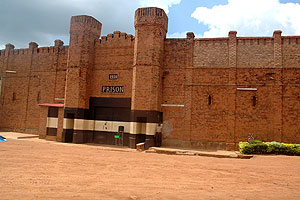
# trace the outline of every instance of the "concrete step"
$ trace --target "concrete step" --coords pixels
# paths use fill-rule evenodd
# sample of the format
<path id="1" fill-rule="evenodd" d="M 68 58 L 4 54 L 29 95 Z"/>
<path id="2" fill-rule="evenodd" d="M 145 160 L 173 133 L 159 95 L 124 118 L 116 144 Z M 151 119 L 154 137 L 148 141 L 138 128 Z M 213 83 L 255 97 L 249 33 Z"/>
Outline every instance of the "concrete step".
<path id="1" fill-rule="evenodd" d="M 253 157 L 252 155 L 245 155 L 238 152 L 232 151 L 219 151 L 193 150 L 189 150 L 172 148 L 152 147 L 150 149 L 145 151 L 147 153 L 154 153 L 172 155 L 177 155 L 196 156 L 204 156 L 208 157 L 225 158 L 234 158 L 245 159 L 249 159 Z"/>

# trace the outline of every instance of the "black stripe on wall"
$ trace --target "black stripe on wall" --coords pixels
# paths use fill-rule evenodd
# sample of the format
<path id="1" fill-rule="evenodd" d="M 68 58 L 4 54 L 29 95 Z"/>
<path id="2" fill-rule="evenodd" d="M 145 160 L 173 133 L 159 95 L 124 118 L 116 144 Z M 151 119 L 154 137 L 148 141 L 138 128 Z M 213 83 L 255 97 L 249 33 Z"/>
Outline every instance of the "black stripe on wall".
<path id="1" fill-rule="evenodd" d="M 131 110 L 131 98 L 102 98 L 90 97 L 90 109 L 72 108 L 65 108 L 64 113 L 64 118 L 78 119 L 95 120 L 112 121 L 131 122 L 154 123 L 162 123 L 163 116 L 163 112 L 148 110 L 149 111 L 141 110 Z M 57 113 L 58 116 L 58 110 Z"/>
<path id="2" fill-rule="evenodd" d="M 92 143 L 93 141 L 93 131 L 83 130 L 74 130 L 73 133 L 73 143 L 81 144 L 84 143 Z"/>
<path id="3" fill-rule="evenodd" d="M 75 130 L 71 129 L 63 129 L 62 138 L 62 142 L 68 143 L 72 143 L 73 141 L 73 131 Z"/>
<path id="4" fill-rule="evenodd" d="M 77 130 L 64 129 L 63 132 L 62 136 L 63 142 L 71 142 L 80 144 L 83 143 L 95 143 L 99 144 L 118 145 L 118 140 L 114 138 L 117 133 L 113 132 L 95 131 Z M 127 146 L 131 148 L 136 148 L 136 144 L 144 142 L 145 144 L 145 148 L 147 149 L 152 146 L 157 146 L 157 144 L 156 139 L 154 135 L 136 134 L 123 133 L 123 146 Z"/>
<path id="5" fill-rule="evenodd" d="M 57 136 L 57 128 L 51 128 L 47 127 L 46 134 L 48 136 Z"/>
<path id="6" fill-rule="evenodd" d="M 147 111 L 135 110 L 131 110 L 131 117 L 130 122 L 135 122 L 152 123 L 162 123 L 163 115 L 163 113 L 158 111 Z M 142 118 L 146 118 L 146 122 L 145 119 Z"/>
<path id="7" fill-rule="evenodd" d="M 103 107 L 94 107 L 94 109 L 93 113 L 86 109 L 70 108 L 65 108 L 64 113 L 64 118 L 84 119 L 91 120 L 115 121 L 128 122 L 133 122 L 154 123 L 162 123 L 163 115 L 163 113 L 158 111 L 152 111 L 132 110 L 119 108 Z"/>
<path id="8" fill-rule="evenodd" d="M 106 98 L 90 97 L 90 108 L 94 106 L 101 107 L 110 107 L 127 108 L 131 108 L 131 98 Z"/>
<path id="9" fill-rule="evenodd" d="M 58 108 L 56 107 L 48 107 L 48 117 L 50 117 L 57 118 L 58 116 Z"/>
<path id="10" fill-rule="evenodd" d="M 93 143 L 104 144 L 112 145 L 116 145 L 118 144 L 118 140 L 114 138 L 117 133 L 112 132 L 94 131 L 93 139 Z M 129 146 L 129 133 L 123 133 L 123 146 Z"/>
<path id="11" fill-rule="evenodd" d="M 91 115 L 89 110 L 88 109 L 74 108 L 65 108 L 64 111 L 64 118 L 81 119 L 88 119 L 92 120 L 94 118 Z"/>

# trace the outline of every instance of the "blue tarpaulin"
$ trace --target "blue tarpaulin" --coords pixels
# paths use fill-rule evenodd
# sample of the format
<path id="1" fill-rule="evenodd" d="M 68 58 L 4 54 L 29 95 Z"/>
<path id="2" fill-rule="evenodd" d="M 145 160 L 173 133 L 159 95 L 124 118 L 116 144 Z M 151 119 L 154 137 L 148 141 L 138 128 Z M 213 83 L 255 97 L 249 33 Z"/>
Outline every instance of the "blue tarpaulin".
<path id="1" fill-rule="evenodd" d="M 0 136 L 0 142 L 6 142 L 6 138 L 2 136 Z"/>

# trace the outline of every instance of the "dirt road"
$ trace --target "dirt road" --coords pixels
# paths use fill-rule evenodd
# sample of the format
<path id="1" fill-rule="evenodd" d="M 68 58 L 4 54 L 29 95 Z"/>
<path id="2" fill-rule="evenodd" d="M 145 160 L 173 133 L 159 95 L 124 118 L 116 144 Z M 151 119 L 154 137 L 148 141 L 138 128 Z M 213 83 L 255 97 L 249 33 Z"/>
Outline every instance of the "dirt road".
<path id="1" fill-rule="evenodd" d="M 94 146 L 57 143 L 38 139 L 20 140 L 8 139 L 9 141 L 0 143 L 0 184 L 1 192 L 0 199 L 122 199 L 128 200 L 147 199 L 255 199 L 300 199 L 300 157 L 276 156 L 257 156 L 249 160 L 170 155 L 150 154 L 136 152 L 132 150 L 121 151 L 117 149 Z"/>

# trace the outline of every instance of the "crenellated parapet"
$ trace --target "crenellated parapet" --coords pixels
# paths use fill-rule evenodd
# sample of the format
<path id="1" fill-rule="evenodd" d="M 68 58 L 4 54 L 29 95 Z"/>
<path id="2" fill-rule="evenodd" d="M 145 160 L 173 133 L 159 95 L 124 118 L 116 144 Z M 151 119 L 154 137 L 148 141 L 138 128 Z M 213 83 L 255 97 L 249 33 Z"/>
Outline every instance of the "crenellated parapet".
<path id="1" fill-rule="evenodd" d="M 238 45 L 265 45 L 274 44 L 274 39 L 271 37 L 238 37 L 237 40 Z"/>
<path id="2" fill-rule="evenodd" d="M 102 36 L 100 40 L 98 41 L 97 45 L 101 47 L 112 47 L 126 46 L 130 46 L 134 44 L 134 39 L 135 39 L 133 35 L 118 31 L 115 31 L 111 34 L 106 35 L 108 36 Z"/>
<path id="3" fill-rule="evenodd" d="M 282 44 L 295 45 L 296 45 L 300 44 L 300 36 L 282 36 Z"/>
<path id="4" fill-rule="evenodd" d="M 200 46 L 226 46 L 224 45 L 228 46 L 229 45 L 229 41 L 228 38 L 198 38 L 194 40 L 198 43 L 199 43 Z"/>
<path id="5" fill-rule="evenodd" d="M 300 44 L 300 36 L 281 36 L 282 32 L 278 30 L 279 31 L 274 31 L 273 37 L 238 37 L 236 36 L 237 32 L 236 31 L 232 31 L 231 35 L 229 32 L 229 37 L 209 38 L 195 38 L 195 36 L 193 32 L 188 32 L 186 38 L 168 38 L 165 40 L 172 40 L 177 39 L 175 40 L 193 39 L 198 42 L 201 46 L 211 46 L 229 45 L 229 38 L 235 38 L 237 45 L 241 46 L 244 45 L 256 45 L 254 46 L 261 45 L 261 46 L 268 45 L 274 45 L 274 43 L 280 44 L 283 45 L 296 45 Z"/>
<path id="6" fill-rule="evenodd" d="M 7 44 L 5 49 L 4 50 L 0 50 L 0 56 L 5 56 L 12 55 L 10 56 L 17 55 L 39 54 L 38 55 L 46 54 L 50 55 L 59 53 L 60 54 L 66 54 L 68 51 L 68 46 L 63 46 L 63 41 L 59 40 L 55 40 L 54 45 L 55 46 L 45 47 L 38 47 L 39 45 L 35 42 L 30 42 L 28 48 L 15 49 L 14 45 L 10 44 Z"/>
<path id="7" fill-rule="evenodd" d="M 68 52 L 68 46 L 58 46 L 42 47 L 38 47 L 38 44 L 34 42 L 30 42 L 28 48 L 22 49 L 13 49 L 13 45 L 9 44 L 5 50 L 0 50 L 0 56 L 2 67 L 15 71 L 19 73 L 29 73 L 41 71 L 45 72 L 62 71 L 66 70 L 66 63 Z"/>

